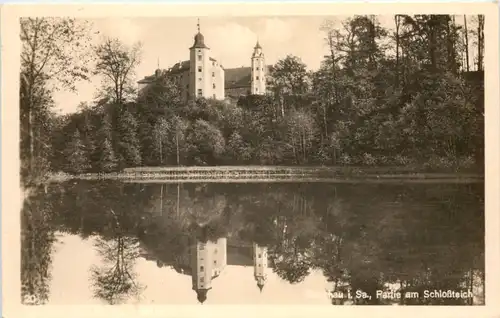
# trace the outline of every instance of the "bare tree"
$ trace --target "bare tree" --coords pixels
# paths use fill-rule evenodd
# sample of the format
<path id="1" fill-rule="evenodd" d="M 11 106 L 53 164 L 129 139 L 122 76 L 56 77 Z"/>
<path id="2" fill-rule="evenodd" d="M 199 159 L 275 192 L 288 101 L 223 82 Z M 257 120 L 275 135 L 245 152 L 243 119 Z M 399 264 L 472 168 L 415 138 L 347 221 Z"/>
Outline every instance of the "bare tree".
<path id="1" fill-rule="evenodd" d="M 477 31 L 477 45 L 478 53 L 477 64 L 477 68 L 478 72 L 483 70 L 484 56 L 484 15 L 478 15 L 477 18 L 478 22 Z"/>
<path id="2" fill-rule="evenodd" d="M 117 39 L 106 38 L 103 42 L 95 47 L 95 51 L 97 59 L 97 63 L 95 71 L 96 75 L 103 75 L 103 93 L 108 97 L 112 97 L 117 104 L 122 104 L 134 90 L 132 81 L 134 74 L 135 68 L 140 62 L 141 48 L 141 44 L 137 43 L 130 47 L 127 46 Z"/>
<path id="3" fill-rule="evenodd" d="M 467 17 L 468 16 L 464 15 L 464 34 L 465 46 L 466 64 L 466 69 L 468 73 L 470 71 L 469 60 L 469 49 L 468 32 L 467 21 Z"/>

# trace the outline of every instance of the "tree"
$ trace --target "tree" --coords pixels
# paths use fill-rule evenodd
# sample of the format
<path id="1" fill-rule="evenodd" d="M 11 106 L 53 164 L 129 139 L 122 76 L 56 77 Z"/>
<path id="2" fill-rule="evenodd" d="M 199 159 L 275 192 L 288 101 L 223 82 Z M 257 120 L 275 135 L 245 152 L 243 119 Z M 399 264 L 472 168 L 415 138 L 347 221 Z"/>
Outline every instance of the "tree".
<path id="1" fill-rule="evenodd" d="M 188 127 L 188 123 L 184 119 L 177 115 L 172 117 L 172 118 L 170 127 L 174 130 L 170 133 L 173 134 L 173 142 L 175 145 L 176 162 L 177 166 L 181 165 L 181 153 L 185 152 L 186 135 L 186 131 Z"/>
<path id="2" fill-rule="evenodd" d="M 105 172 L 111 172 L 115 170 L 117 166 L 117 160 L 113 150 L 111 141 L 107 138 L 105 138 L 100 150 L 101 152 L 101 157 L 99 163 L 99 165 L 100 171 Z"/>
<path id="3" fill-rule="evenodd" d="M 164 119 L 163 117 L 158 120 L 153 129 L 153 133 L 155 142 L 157 146 L 156 148 L 159 156 L 159 161 L 160 165 L 164 165 L 164 145 L 167 139 L 169 128 L 169 126 L 165 118 Z"/>
<path id="4" fill-rule="evenodd" d="M 191 157 L 195 164 L 200 165 L 215 164 L 217 159 L 225 152 L 225 140 L 220 130 L 206 121 L 198 119 L 190 126 L 187 138 L 190 143 L 189 152 Z"/>
<path id="5" fill-rule="evenodd" d="M 239 133 L 234 131 L 229 138 L 227 146 L 227 153 L 232 163 L 244 163 L 248 162 L 251 158 L 252 154 L 250 145 L 244 141 L 242 137 Z"/>
<path id="6" fill-rule="evenodd" d="M 484 63 L 484 15 L 478 15 L 477 18 L 477 25 L 478 23 L 477 30 L 477 70 L 479 71 L 483 71 Z"/>
<path id="7" fill-rule="evenodd" d="M 297 56 L 288 55 L 287 57 L 277 62 L 271 69 L 270 76 L 272 80 L 272 84 L 271 86 L 274 93 L 279 102 L 281 116 L 284 117 L 286 108 L 285 101 L 288 100 L 291 102 L 291 106 L 297 106 L 293 97 L 301 96 L 307 92 L 309 87 L 309 80 L 306 65 Z M 292 97 L 291 100 L 286 97 Z"/>
<path id="8" fill-rule="evenodd" d="M 464 30 L 463 34 L 464 34 L 465 47 L 466 67 L 466 71 L 469 72 L 470 68 L 469 62 L 470 64 L 469 53 L 469 42 L 468 38 L 469 34 L 468 33 L 467 21 L 467 17 L 468 16 L 464 15 Z"/>
<path id="9" fill-rule="evenodd" d="M 141 44 L 137 43 L 131 47 L 127 47 L 117 39 L 106 38 L 103 42 L 95 47 L 95 51 L 97 62 L 95 73 L 103 76 L 103 91 L 104 95 L 113 99 L 116 104 L 122 105 L 126 100 L 134 91 L 132 80 L 136 66 L 140 63 Z"/>
<path id="10" fill-rule="evenodd" d="M 137 123 L 134 117 L 128 110 L 125 109 L 118 115 L 116 133 L 116 150 L 119 162 L 121 166 L 132 167 L 137 166 L 141 164 L 141 157 L 139 141 L 137 137 Z"/>
<path id="11" fill-rule="evenodd" d="M 307 162 L 311 150 L 314 142 L 316 129 L 314 120 L 311 116 L 303 111 L 294 111 L 288 115 L 286 119 L 287 127 L 287 136 L 288 146 L 291 148 L 294 160 L 298 164 L 303 164 Z"/>
<path id="12" fill-rule="evenodd" d="M 35 126 L 45 118 L 41 119 L 49 110 L 50 105 L 45 102 L 53 89 L 60 88 L 74 89 L 76 80 L 87 80 L 89 72 L 86 66 L 89 61 L 88 48 L 89 50 L 88 23 L 82 20 L 78 22 L 74 19 L 62 18 L 21 18 L 20 22 L 21 32 L 21 71 L 20 112 L 23 130 L 21 134 L 21 141 L 26 140 L 27 150 L 28 169 L 32 172 L 34 163 L 38 160 L 35 156 L 36 143 L 40 141 L 35 135 Z"/>
<path id="13" fill-rule="evenodd" d="M 68 159 L 67 171 L 77 174 L 82 173 L 89 169 L 90 167 L 88 156 L 88 154 L 82 142 L 79 130 L 77 129 L 74 134 L 70 143 L 68 146 L 66 155 Z"/>

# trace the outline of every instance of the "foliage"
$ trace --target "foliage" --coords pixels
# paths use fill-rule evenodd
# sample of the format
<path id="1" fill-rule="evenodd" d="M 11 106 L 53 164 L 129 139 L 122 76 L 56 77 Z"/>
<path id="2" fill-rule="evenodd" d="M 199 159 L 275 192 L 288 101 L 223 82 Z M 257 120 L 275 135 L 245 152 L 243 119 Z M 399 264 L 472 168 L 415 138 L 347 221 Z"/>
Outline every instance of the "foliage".
<path id="1" fill-rule="evenodd" d="M 76 81 L 87 80 L 90 71 L 87 67 L 89 60 L 89 43 L 88 30 L 90 26 L 85 20 L 79 21 L 66 18 L 20 18 L 21 55 L 20 86 L 20 128 L 21 158 L 22 162 L 21 169 L 22 183 L 31 184 L 41 177 L 50 169 L 51 149 L 50 137 L 52 133 L 52 125 L 55 120 L 51 109 L 53 105 L 51 94 L 56 89 L 63 88 L 74 90 Z"/>
<path id="2" fill-rule="evenodd" d="M 86 149 L 81 139 L 79 130 L 76 130 L 70 143 L 67 149 L 67 156 L 69 165 L 67 170 L 75 174 L 79 174 L 89 169 L 90 167 Z"/>
<path id="3" fill-rule="evenodd" d="M 51 91 L 45 83 L 45 75 L 39 75 L 35 87 L 26 75 L 33 63 L 24 63 L 20 95 L 22 108 L 30 111 L 21 111 L 23 137 L 21 141 L 23 166 L 27 166 L 30 154 L 41 158 L 34 162 L 55 170 L 72 171 L 112 171 L 133 166 L 231 165 L 237 164 L 260 165 L 320 165 L 417 166 L 423 169 L 457 169 L 467 167 L 483 170 L 484 152 L 484 96 L 483 73 L 466 72 L 469 67 L 462 57 L 473 48 L 483 51 L 483 18 L 469 19 L 469 30 L 463 30 L 455 21 L 456 17 L 444 15 L 398 15 L 394 17 L 396 28 L 391 31 L 381 26 L 376 16 L 352 16 L 340 22 L 326 21 L 322 27 L 329 50 L 317 71 L 310 72 L 300 58 L 289 54 L 270 68 L 269 94 L 242 96 L 237 102 L 209 100 L 202 98 L 184 103 L 177 83 L 165 71 L 157 70 L 151 83 L 133 101 L 127 93 L 135 67 L 140 60 L 140 45 L 129 47 L 115 39 L 106 39 L 94 48 L 97 65 L 93 71 L 108 79 L 104 86 L 110 89 L 105 100 L 80 107 L 78 112 L 64 117 L 51 114 Z M 73 22 L 51 22 L 54 26 L 49 27 L 35 19 L 22 22 L 31 29 L 23 39 L 23 55 L 27 60 L 37 28 L 46 33 L 60 23 L 76 35 L 67 39 L 68 44 L 79 48 L 79 32 Z M 79 155 L 89 158 L 91 166 L 71 167 L 81 161 L 61 156 L 70 146 L 79 148 Z M 49 59 L 58 65 L 71 62 L 58 53 Z M 64 73 L 74 80 L 85 77 L 84 72 Z M 72 140 L 75 130 L 79 130 L 82 147 Z M 480 55 L 477 70 L 482 71 Z M 52 74 L 48 68 L 39 74 Z M 463 31 L 469 36 L 464 43 Z M 37 147 L 29 141 L 37 139 Z"/>

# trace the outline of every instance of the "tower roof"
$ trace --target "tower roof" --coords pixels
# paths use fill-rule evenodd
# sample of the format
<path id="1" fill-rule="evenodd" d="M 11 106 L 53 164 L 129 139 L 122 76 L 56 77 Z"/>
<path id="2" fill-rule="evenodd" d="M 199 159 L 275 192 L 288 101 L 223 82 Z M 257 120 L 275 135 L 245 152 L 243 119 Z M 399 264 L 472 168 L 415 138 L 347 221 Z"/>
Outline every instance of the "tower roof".
<path id="1" fill-rule="evenodd" d="M 256 44 L 254 48 L 255 49 L 262 49 L 262 48 L 258 40 L 257 40 Z"/>
<path id="2" fill-rule="evenodd" d="M 258 289 L 259 287 L 260 292 L 262 292 L 264 286 L 265 285 L 259 282 L 258 284 L 257 282 Z"/>
<path id="3" fill-rule="evenodd" d="M 194 37 L 194 43 L 191 49 L 196 48 L 203 48 L 208 49 L 204 42 L 204 37 L 200 30 L 200 27 L 199 18 L 198 21 L 197 25 L 198 31 L 196 35 Z"/>
<path id="4" fill-rule="evenodd" d="M 207 294 L 208 290 L 206 289 L 198 289 L 196 291 L 197 295 L 197 299 L 202 305 L 206 300 L 207 298 Z"/>

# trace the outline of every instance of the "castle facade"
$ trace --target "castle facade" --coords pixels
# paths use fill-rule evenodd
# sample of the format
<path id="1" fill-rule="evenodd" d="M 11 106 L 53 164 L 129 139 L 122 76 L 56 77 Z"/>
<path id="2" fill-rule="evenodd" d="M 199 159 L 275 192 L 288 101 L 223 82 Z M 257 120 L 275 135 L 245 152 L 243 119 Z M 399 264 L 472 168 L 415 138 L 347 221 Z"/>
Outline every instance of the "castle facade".
<path id="1" fill-rule="evenodd" d="M 245 67 L 226 69 L 215 59 L 210 56 L 210 49 L 205 43 L 205 39 L 200 30 L 200 26 L 198 22 L 198 32 L 194 37 L 194 43 L 189 49 L 190 53 L 189 60 L 182 61 L 177 63 L 167 70 L 157 69 L 154 75 L 148 76 L 138 82 L 140 92 L 146 87 L 154 81 L 157 76 L 163 72 L 166 72 L 180 88 L 182 100 L 187 101 L 202 98 L 221 100 L 228 98 L 238 98 L 239 96 L 252 94 L 259 95 L 266 94 L 266 87 L 268 83 L 267 73 L 270 67 L 266 65 L 262 47 L 257 40 L 257 42 L 250 57 L 250 67 Z"/>

